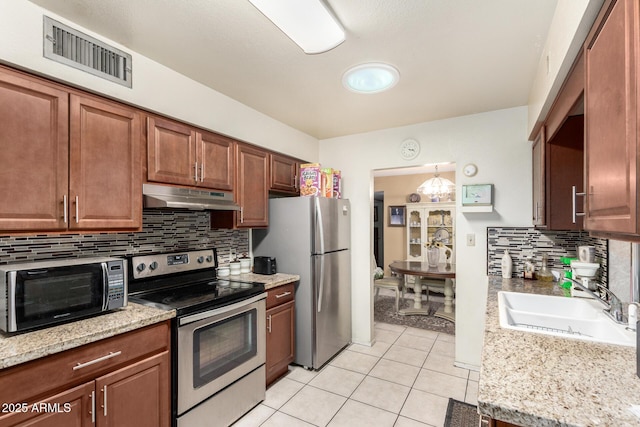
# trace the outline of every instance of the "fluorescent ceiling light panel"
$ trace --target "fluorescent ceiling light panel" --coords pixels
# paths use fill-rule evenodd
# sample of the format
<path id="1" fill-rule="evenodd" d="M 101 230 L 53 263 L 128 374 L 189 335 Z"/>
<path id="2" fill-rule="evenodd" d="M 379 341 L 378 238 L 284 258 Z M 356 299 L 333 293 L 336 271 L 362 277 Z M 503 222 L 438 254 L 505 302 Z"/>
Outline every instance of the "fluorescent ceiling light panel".
<path id="1" fill-rule="evenodd" d="M 396 85 L 399 79 L 399 73 L 397 69 L 391 65 L 380 63 L 367 63 L 349 69 L 343 76 L 342 82 L 345 87 L 350 90 L 358 93 L 369 94 L 377 93 L 391 88 Z"/>
<path id="2" fill-rule="evenodd" d="M 345 39 L 345 32 L 321 0 L 249 0 L 255 7 L 269 19 L 307 54 L 315 54 L 325 52 L 341 44 Z"/>

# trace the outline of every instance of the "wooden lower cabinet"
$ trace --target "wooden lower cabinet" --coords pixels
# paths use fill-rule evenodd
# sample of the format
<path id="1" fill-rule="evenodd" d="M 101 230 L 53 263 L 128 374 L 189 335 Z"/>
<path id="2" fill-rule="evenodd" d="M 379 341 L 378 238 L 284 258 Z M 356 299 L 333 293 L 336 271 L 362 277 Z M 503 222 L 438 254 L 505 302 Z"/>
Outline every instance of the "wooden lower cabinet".
<path id="1" fill-rule="evenodd" d="M 0 391 L 0 404 L 6 405 L 0 409 L 0 427 L 28 426 L 49 427 L 66 426 L 131 427 L 169 427 L 171 423 L 170 390 L 169 322 L 164 323 L 131 332 L 5 369 L 0 371 L 0 383 L 4 385 Z"/>
<path id="2" fill-rule="evenodd" d="M 266 382 L 267 386 L 288 372 L 288 365 L 294 360 L 295 352 L 295 315 L 294 284 L 290 283 L 273 289 L 268 291 L 266 317 L 267 315 L 266 364 Z"/>
<path id="3" fill-rule="evenodd" d="M 168 352 L 164 352 L 146 359 L 99 378 L 96 381 L 96 426 L 107 426 L 156 427 L 169 425 L 168 410 L 170 364 Z"/>

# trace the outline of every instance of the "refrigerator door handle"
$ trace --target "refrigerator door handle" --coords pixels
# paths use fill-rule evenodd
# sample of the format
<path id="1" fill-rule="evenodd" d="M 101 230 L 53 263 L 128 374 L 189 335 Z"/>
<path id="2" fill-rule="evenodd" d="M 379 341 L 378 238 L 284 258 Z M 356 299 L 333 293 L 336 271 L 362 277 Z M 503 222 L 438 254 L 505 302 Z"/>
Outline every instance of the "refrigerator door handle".
<path id="1" fill-rule="evenodd" d="M 321 312 L 324 282 L 324 239 L 323 220 L 318 197 L 314 198 L 316 213 L 316 219 L 318 223 L 318 227 L 320 244 L 320 253 L 322 254 L 320 257 L 320 268 L 319 281 L 317 301 L 318 301 L 317 308 L 317 313 Z"/>
<path id="2" fill-rule="evenodd" d="M 320 254 L 325 254 L 325 247 L 324 243 L 325 239 L 323 226 L 323 222 L 322 211 L 320 208 L 320 204 L 319 197 L 314 197 L 314 201 L 316 213 L 315 217 L 318 224 L 318 238 L 320 242 Z"/>

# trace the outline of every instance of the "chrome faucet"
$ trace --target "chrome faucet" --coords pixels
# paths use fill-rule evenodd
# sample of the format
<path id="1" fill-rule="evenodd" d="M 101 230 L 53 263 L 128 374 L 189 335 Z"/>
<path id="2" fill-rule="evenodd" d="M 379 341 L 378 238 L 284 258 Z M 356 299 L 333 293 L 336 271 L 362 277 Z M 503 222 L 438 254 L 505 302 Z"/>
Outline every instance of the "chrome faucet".
<path id="1" fill-rule="evenodd" d="M 589 294 L 605 306 L 604 313 L 617 323 L 626 324 L 626 320 L 623 311 L 621 301 L 612 291 L 598 283 L 596 285 L 600 291 L 604 292 L 605 298 L 585 286 L 580 282 L 572 278 L 568 278 L 575 286 Z"/>

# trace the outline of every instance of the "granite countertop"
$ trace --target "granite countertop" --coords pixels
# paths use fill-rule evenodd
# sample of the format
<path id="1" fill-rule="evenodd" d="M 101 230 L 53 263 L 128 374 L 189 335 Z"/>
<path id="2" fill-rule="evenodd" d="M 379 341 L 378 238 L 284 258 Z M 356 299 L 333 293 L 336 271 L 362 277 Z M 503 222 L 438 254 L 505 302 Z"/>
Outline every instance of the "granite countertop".
<path id="1" fill-rule="evenodd" d="M 282 273 L 278 273 L 270 275 L 266 275 L 251 273 L 246 273 L 238 275 L 231 275 L 227 277 L 224 277 L 224 279 L 244 281 L 250 281 L 264 283 L 265 285 L 265 290 L 267 290 L 286 284 L 300 280 L 300 276 L 298 275 Z"/>
<path id="2" fill-rule="evenodd" d="M 554 283 L 496 277 L 489 277 L 487 305 L 478 397 L 479 412 L 496 419 L 524 426 L 640 426 L 640 420 L 628 409 L 633 405 L 640 405 L 640 379 L 636 375 L 636 348 L 589 342 L 506 329 L 499 326 L 497 292 L 501 290 L 519 292 L 555 295 L 562 295 L 562 290 Z"/>
<path id="3" fill-rule="evenodd" d="M 0 333 L 0 369 L 6 368 L 77 347 L 157 323 L 173 318 L 176 314 L 174 310 L 164 310 L 129 302 L 126 307 L 94 317 L 35 331 L 12 335 Z"/>

